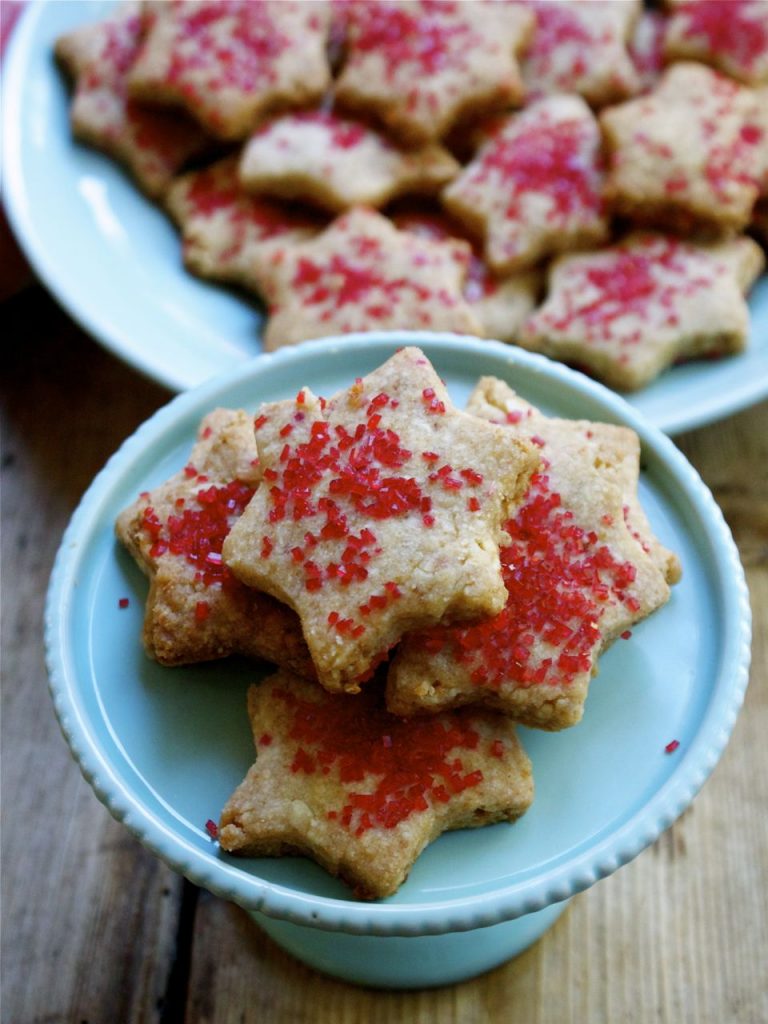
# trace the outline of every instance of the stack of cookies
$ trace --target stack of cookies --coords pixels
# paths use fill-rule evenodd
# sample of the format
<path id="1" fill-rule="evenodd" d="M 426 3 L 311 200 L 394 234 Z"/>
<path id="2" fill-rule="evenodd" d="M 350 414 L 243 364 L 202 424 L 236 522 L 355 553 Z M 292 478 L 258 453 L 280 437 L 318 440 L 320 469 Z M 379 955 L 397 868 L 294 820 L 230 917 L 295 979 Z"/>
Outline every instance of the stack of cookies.
<path id="1" fill-rule="evenodd" d="M 143 639 L 148 654 L 169 667 L 238 654 L 269 661 L 277 669 L 249 692 L 248 708 L 258 757 L 224 809 L 215 830 L 223 851 L 257 857 L 301 852 L 349 882 L 359 898 L 381 898 L 396 892 L 423 847 L 445 830 L 516 819 L 534 798 L 531 765 L 515 733 L 517 723 L 555 731 L 579 722 L 600 652 L 665 603 L 680 572 L 679 560 L 655 539 L 638 499 L 639 445 L 634 432 L 617 426 L 547 417 L 494 377 L 479 380 L 464 412 L 456 407 L 422 350 L 404 347 L 377 369 L 327 400 L 304 388 L 291 398 L 263 404 L 254 414 L 218 408 L 204 418 L 187 466 L 162 486 L 142 495 L 117 520 L 117 534 L 150 578 Z"/>
<path id="2" fill-rule="evenodd" d="M 181 231 L 184 262 L 192 273 L 243 287 L 261 298 L 268 312 L 262 340 L 267 349 L 350 331 L 392 329 L 450 330 L 505 340 L 577 365 L 618 390 L 640 389 L 676 361 L 741 351 L 749 340 L 746 293 L 765 265 L 762 251 L 746 228 L 768 240 L 768 4 L 763 0 L 665 0 L 663 11 L 643 9 L 642 0 L 522 0 L 518 2 L 381 0 L 151 0 L 118 6 L 112 18 L 59 38 L 55 52 L 76 83 L 71 118 L 75 135 L 125 163 L 146 193 L 163 204 Z"/>

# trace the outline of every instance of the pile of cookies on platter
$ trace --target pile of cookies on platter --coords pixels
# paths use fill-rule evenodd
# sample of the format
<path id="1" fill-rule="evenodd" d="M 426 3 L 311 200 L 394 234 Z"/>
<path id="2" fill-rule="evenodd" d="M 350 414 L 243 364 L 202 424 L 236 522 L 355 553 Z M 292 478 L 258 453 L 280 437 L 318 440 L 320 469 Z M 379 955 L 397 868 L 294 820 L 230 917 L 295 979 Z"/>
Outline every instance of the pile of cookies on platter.
<path id="1" fill-rule="evenodd" d="M 181 232 L 184 262 L 194 274 L 243 286 L 261 298 L 268 311 L 263 337 L 267 350 L 341 332 L 389 328 L 449 330 L 496 338 L 576 364 L 618 390 L 639 389 L 676 361 L 741 351 L 748 342 L 749 318 L 745 295 L 765 264 L 761 248 L 745 231 L 768 237 L 768 8 L 764 0 L 666 0 L 649 10 L 638 0 L 473 0 L 334 0 L 305 3 L 288 0 L 154 0 L 117 7 L 111 18 L 60 37 L 55 51 L 75 82 L 71 121 L 76 136 L 124 162 L 146 193 L 165 206 Z"/>
<path id="2" fill-rule="evenodd" d="M 163 665 L 176 666 L 238 654 L 270 662 L 276 669 L 250 688 L 247 706 L 258 756 L 212 829 L 224 851 L 253 857 L 303 853 L 349 883 L 359 898 L 386 898 L 403 883 L 420 851 L 443 831 L 517 819 L 533 802 L 532 766 L 516 735 L 516 724 L 556 731 L 578 723 L 601 652 L 666 602 L 681 572 L 679 560 L 656 539 L 638 498 L 639 446 L 637 435 L 625 427 L 546 416 L 497 378 L 479 378 L 464 411 L 455 407 L 437 372 L 420 349 L 406 346 L 366 376 L 326 400 L 304 386 L 294 396 L 262 404 L 255 412 L 219 408 L 204 417 L 186 466 L 166 482 L 141 496 L 117 518 L 117 535 L 150 579 L 142 636 L 147 653 Z"/>

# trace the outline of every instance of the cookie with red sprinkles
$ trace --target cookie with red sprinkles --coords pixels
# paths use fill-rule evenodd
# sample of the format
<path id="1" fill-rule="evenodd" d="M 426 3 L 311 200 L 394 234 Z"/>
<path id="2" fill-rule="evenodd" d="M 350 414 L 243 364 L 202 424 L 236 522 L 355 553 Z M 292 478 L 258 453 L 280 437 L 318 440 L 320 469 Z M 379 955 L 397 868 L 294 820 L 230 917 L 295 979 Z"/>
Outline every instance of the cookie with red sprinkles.
<path id="1" fill-rule="evenodd" d="M 601 243 L 608 238 L 609 226 L 602 196 L 603 179 L 600 130 L 596 119 L 581 97 L 561 95 L 543 99 L 519 113 L 497 121 L 491 136 L 461 173 L 440 195 L 446 208 L 484 242 L 484 259 L 498 275 L 531 266 L 552 253 Z"/>
<path id="2" fill-rule="evenodd" d="M 350 3 L 346 21 L 346 58 L 335 88 L 339 103 L 374 116 L 409 143 L 418 144 L 440 139 L 463 118 L 521 103 L 524 91 L 517 60 L 533 29 L 533 15 L 521 4 L 476 2 L 469 4 L 452 0 L 392 0 L 386 3 Z"/>
<path id="3" fill-rule="evenodd" d="M 749 266 L 760 269 L 764 261 L 757 245 L 746 238 L 712 245 L 694 244 L 670 235 L 648 232 L 634 232 L 617 244 L 598 251 L 561 256 L 550 266 L 548 294 L 544 302 L 522 325 L 516 342 L 523 347 L 584 368 L 615 389 L 631 391 L 647 385 L 674 362 L 743 351 L 748 342 L 749 316 L 743 293 Z"/>
<path id="4" fill-rule="evenodd" d="M 479 245 L 473 242 L 469 263 L 463 289 L 463 296 L 478 319 L 482 336 L 506 342 L 514 342 L 521 325 L 536 306 L 542 285 L 542 273 L 533 269 L 500 276 L 491 271 L 481 254 Z M 422 237 L 440 240 L 455 238 L 470 242 L 462 226 L 438 210 L 412 209 L 403 208 L 391 214 L 392 220 L 400 230 L 409 231 Z"/>
<path id="5" fill-rule="evenodd" d="M 252 418 L 242 410 L 216 409 L 203 419 L 187 465 L 165 483 L 142 495 L 118 516 L 116 533 L 150 580 L 142 637 L 148 654 L 163 665 L 180 665 L 224 657 L 235 653 L 271 661 L 311 676 L 314 672 L 295 614 L 269 597 L 243 586 L 224 565 L 221 552 L 226 535 L 255 492 L 260 480 Z"/>
<path id="6" fill-rule="evenodd" d="M 481 332 L 480 322 L 462 293 L 472 253 L 469 244 L 455 239 L 436 241 L 400 231 L 383 215 L 365 207 L 355 207 L 332 222 L 319 236 L 299 245 L 273 246 L 266 259 L 259 259 L 254 268 L 260 291 L 266 298 L 269 316 L 264 331 L 264 347 L 268 350 L 326 336 L 357 331 L 401 329 L 443 330 L 474 334 Z"/>
<path id="7" fill-rule="evenodd" d="M 633 461 L 636 482 L 640 447 L 633 432 L 624 428 L 547 417 L 518 399 L 504 382 L 484 377 L 471 396 L 467 409 L 482 419 L 506 424 L 511 435 L 524 437 L 540 449 L 542 462 L 516 512 L 504 526 L 511 540 L 501 554 L 507 594 L 506 606 L 496 617 L 470 626 L 438 627 L 406 637 L 393 660 L 388 674 L 387 705 L 392 712 L 406 715 L 471 704 L 490 706 L 529 726 L 553 730 L 570 726 L 581 720 L 591 678 L 597 670 L 597 658 L 608 645 L 667 601 L 670 591 L 665 575 L 680 574 L 676 558 L 660 546 L 652 555 L 648 520 L 631 519 L 637 498 L 627 493 L 626 461 Z"/>
<path id="8" fill-rule="evenodd" d="M 530 5 L 536 17 L 535 29 L 522 66 L 524 81 L 529 97 L 565 93 L 574 93 L 582 96 L 595 107 L 626 99 L 640 89 L 640 77 L 627 47 L 642 9 L 642 0 L 531 0 Z"/>
<path id="9" fill-rule="evenodd" d="M 322 219 L 268 199 L 249 195 L 240 184 L 237 171 L 239 157 L 231 155 L 201 169 L 190 171 L 174 180 L 165 197 L 165 204 L 182 233 L 184 263 L 189 270 L 202 277 L 234 283 L 253 291 L 258 291 L 258 283 L 254 268 L 269 246 L 275 244 L 288 245 L 311 238 L 325 226 Z"/>
<path id="10" fill-rule="evenodd" d="M 226 539 L 223 550 L 226 565 L 243 583 L 269 593 L 298 612 L 320 683 L 330 691 L 356 691 L 406 632 L 442 621 L 473 620 L 498 613 L 506 601 L 498 551 L 505 538 L 502 525 L 521 496 L 539 459 L 534 445 L 510 437 L 506 428 L 481 421 L 455 408 L 436 371 L 418 348 L 403 348 L 373 372 L 327 401 L 302 388 L 294 399 L 262 405 L 255 424 L 263 483 Z"/>
<path id="11" fill-rule="evenodd" d="M 56 57 L 75 83 L 70 113 L 70 122 L 74 136 L 81 141 L 102 151 L 126 166 L 144 191 L 152 198 L 162 195 L 172 178 L 192 157 L 201 153 L 211 142 L 202 128 L 190 119 L 143 105 L 129 98 L 127 91 L 127 74 L 140 48 L 143 32 L 139 5 L 131 3 L 119 8 L 116 13 L 105 20 L 78 28 L 58 38 L 55 48 Z"/>
<path id="12" fill-rule="evenodd" d="M 166 0 L 147 6 L 147 35 L 127 78 L 131 96 L 148 102 L 183 107 L 213 135 L 224 140 L 242 140 L 252 131 L 260 117 L 276 109 L 306 105 L 319 100 L 331 82 L 326 48 L 330 19 L 329 6 L 321 0 L 310 3 L 286 0 Z"/>
<path id="13" fill-rule="evenodd" d="M 244 146 L 239 169 L 241 182 L 249 192 L 286 199 L 297 199 L 313 203 L 337 213 L 356 205 L 379 207 L 395 197 L 409 193 L 434 194 L 459 172 L 459 164 L 442 145 L 432 144 L 406 149 L 396 145 L 375 129 L 331 111 L 313 110 L 285 114 L 262 125 Z"/>
<path id="14" fill-rule="evenodd" d="M 444 831 L 515 820 L 528 809 L 534 796 L 531 764 L 516 736 L 513 724 L 502 716 L 471 710 L 450 712 L 428 718 L 406 720 L 387 713 L 379 690 L 374 687 L 355 697 L 332 694 L 281 671 L 248 690 L 248 707 L 257 759 L 222 811 L 218 835 L 222 850 L 245 856 L 305 855 L 350 885 L 359 899 L 380 899 L 392 895 L 404 882 L 421 851 Z"/>
<path id="15" fill-rule="evenodd" d="M 701 64 L 685 62 L 672 65 L 649 94 L 600 112 L 600 120 L 608 155 L 607 200 L 612 212 L 639 223 L 684 232 L 698 230 L 718 234 L 746 228 L 759 193 L 766 165 L 766 126 L 759 93 Z"/>
<path id="16" fill-rule="evenodd" d="M 762 0 L 679 0 L 673 4 L 665 35 L 664 50 L 667 61 L 694 60 L 709 64 L 745 84 L 755 86 L 768 83 L 768 4 Z"/>

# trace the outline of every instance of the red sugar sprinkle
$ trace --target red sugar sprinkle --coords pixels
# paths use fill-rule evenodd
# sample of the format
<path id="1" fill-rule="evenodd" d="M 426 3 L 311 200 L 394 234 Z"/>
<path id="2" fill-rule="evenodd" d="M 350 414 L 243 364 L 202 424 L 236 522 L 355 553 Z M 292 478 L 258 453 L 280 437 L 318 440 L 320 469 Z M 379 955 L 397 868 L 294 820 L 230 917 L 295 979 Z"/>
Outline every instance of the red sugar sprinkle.
<path id="1" fill-rule="evenodd" d="M 210 616 L 210 607 L 208 603 L 204 601 L 198 601 L 195 606 L 194 617 L 196 622 L 203 622 Z"/>
<path id="2" fill-rule="evenodd" d="M 401 719 L 387 713 L 379 694 L 368 690 L 351 700 L 347 696 L 326 695 L 320 700 L 302 700 L 289 691 L 276 688 L 274 696 L 284 703 L 292 716 L 288 737 L 297 744 L 290 766 L 292 773 L 314 774 L 318 769 L 334 771 L 346 790 L 343 807 L 328 810 L 328 816 L 358 836 L 373 828 L 392 829 L 412 815 L 427 810 L 431 803 L 447 803 L 452 796 L 479 784 L 484 779 L 481 770 L 468 772 L 458 755 L 461 751 L 478 749 L 479 737 L 468 718 L 456 716 L 449 725 L 439 718 Z"/>
<path id="3" fill-rule="evenodd" d="M 129 607 L 129 600 L 126 596 L 119 599 L 118 604 L 119 608 L 123 609 Z"/>
<path id="4" fill-rule="evenodd" d="M 512 543 L 501 551 L 502 570 L 507 590 L 507 605 L 497 617 L 469 627 L 437 627 L 419 634 L 419 642 L 434 654 L 447 649 L 458 662 L 466 667 L 474 684 L 497 687 L 504 685 L 567 684 L 579 675 L 591 672 L 594 653 L 602 641 L 599 622 L 606 606 L 620 604 L 634 612 L 639 605 L 635 596 L 627 591 L 637 573 L 632 563 L 617 561 L 593 531 L 588 531 L 573 523 L 571 514 L 562 508 L 560 495 L 550 490 L 548 476 L 537 472 L 532 479 L 524 502 L 515 518 L 504 525 Z"/>
<path id="5" fill-rule="evenodd" d="M 216 822 L 211 819 L 208 819 L 205 824 L 205 828 L 210 838 L 214 841 L 218 839 L 219 830 Z"/>
<path id="6" fill-rule="evenodd" d="M 675 739 L 667 744 L 664 749 L 667 754 L 670 754 L 674 752 L 679 748 L 680 744 L 679 740 Z"/>
<path id="7" fill-rule="evenodd" d="M 268 733 L 263 733 L 259 739 L 259 745 L 264 746 L 268 746 L 272 744 L 273 740 L 272 735 Z"/>
<path id="8" fill-rule="evenodd" d="M 620 634 L 620 635 L 622 639 L 629 639 L 632 635 L 632 631 L 628 629 L 624 631 Z"/>
<path id="9" fill-rule="evenodd" d="M 142 528 L 154 542 L 150 552 L 153 558 L 168 553 L 182 557 L 197 569 L 195 580 L 207 586 L 231 586 L 235 581 L 220 557 L 223 543 L 234 522 L 241 514 L 253 495 L 254 489 L 243 481 L 235 480 L 220 486 L 211 486 L 199 490 L 187 502 L 180 514 L 170 514 L 163 523 L 150 505 L 143 512 Z M 187 467 L 195 477 L 198 472 L 192 467 Z"/>

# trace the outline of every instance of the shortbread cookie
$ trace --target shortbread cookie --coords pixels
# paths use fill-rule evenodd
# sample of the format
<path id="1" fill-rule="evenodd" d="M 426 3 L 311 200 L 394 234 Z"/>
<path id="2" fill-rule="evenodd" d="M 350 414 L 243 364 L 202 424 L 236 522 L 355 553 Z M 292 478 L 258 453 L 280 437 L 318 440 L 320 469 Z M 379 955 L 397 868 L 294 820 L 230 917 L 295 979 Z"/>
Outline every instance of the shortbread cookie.
<path id="1" fill-rule="evenodd" d="M 380 213 L 358 206 L 338 218 L 318 238 L 290 247 L 275 246 L 255 268 L 260 289 L 268 303 L 269 318 L 264 334 L 264 346 L 268 351 L 310 339 L 361 330 L 412 329 L 444 330 L 480 334 L 480 323 L 462 294 L 471 254 L 469 244 L 456 240 L 441 242 L 425 239 L 398 230 Z"/>
<path id="2" fill-rule="evenodd" d="M 545 98 L 499 124 L 492 136 L 458 178 L 442 192 L 442 201 L 448 210 L 484 240 L 484 257 L 494 271 L 502 275 L 533 264 L 550 253 L 601 243 L 609 234 L 602 198 L 601 138 L 598 123 L 586 103 L 576 95 Z"/>
<path id="3" fill-rule="evenodd" d="M 664 70 L 664 43 L 667 20 L 661 12 L 649 8 L 644 10 L 637 21 L 628 45 L 630 55 L 638 75 L 639 85 L 639 92 L 647 92 L 654 88 Z"/>
<path id="4" fill-rule="evenodd" d="M 351 4 L 348 19 L 346 59 L 336 86 L 337 100 L 353 109 L 371 113 L 406 141 L 416 144 L 439 140 L 464 116 L 520 103 L 524 93 L 516 59 L 533 29 L 533 15 L 519 3 L 434 3 L 429 0 L 393 0 L 389 2 Z"/>
<path id="5" fill-rule="evenodd" d="M 696 245 L 655 233 L 635 232 L 618 244 L 604 250 L 561 257 L 551 266 L 547 301 L 522 325 L 518 338 L 520 346 L 584 367 L 613 388 L 630 391 L 643 387 L 673 362 L 710 354 L 720 355 L 742 351 L 748 341 L 749 315 L 740 284 L 748 275 L 746 266 L 759 267 L 763 261 L 757 245 L 745 239 L 710 246 Z"/>
<path id="6" fill-rule="evenodd" d="M 166 205 L 182 232 L 184 262 L 188 269 L 202 277 L 234 283 L 257 292 L 258 284 L 255 268 L 258 258 L 264 257 L 268 247 L 276 243 L 288 245 L 309 239 L 319 232 L 324 225 L 320 219 L 281 204 L 247 194 L 240 186 L 237 173 L 238 157 L 234 154 L 200 170 L 191 171 L 175 180 L 168 190 L 165 199 Z"/>
<path id="7" fill-rule="evenodd" d="M 314 673 L 295 613 L 269 597 L 242 586 L 222 562 L 221 549 L 226 534 L 253 495 L 259 479 L 252 417 L 240 410 L 217 409 L 203 419 L 188 465 L 164 484 L 141 496 L 120 514 L 116 526 L 117 535 L 151 580 L 142 635 L 148 654 L 164 665 L 178 665 L 219 658 L 235 653 L 268 660 L 308 676 Z"/>
<path id="8" fill-rule="evenodd" d="M 274 109 L 307 104 L 320 99 L 330 83 L 330 70 L 325 50 L 330 18 L 329 6 L 321 0 L 309 3 L 292 0 L 170 0 L 149 6 L 147 38 L 128 76 L 130 95 L 148 102 L 183 106 L 215 136 L 228 140 L 243 139 L 252 131 L 259 117 Z"/>
<path id="9" fill-rule="evenodd" d="M 126 166 L 143 190 L 152 198 L 160 196 L 172 179 L 189 159 L 203 151 L 210 142 L 203 130 L 189 119 L 146 107 L 127 98 L 126 76 L 140 46 L 142 30 L 138 4 L 130 3 L 118 8 L 116 13 L 106 20 L 76 29 L 60 37 L 56 43 L 55 54 L 76 85 L 70 113 L 71 127 L 76 138 L 103 151 Z"/>
<path id="10" fill-rule="evenodd" d="M 227 803 L 220 818 L 219 839 L 222 850 L 247 856 L 306 855 L 349 884 L 359 899 L 379 899 L 393 894 L 403 884 L 420 852 L 444 831 L 515 820 L 529 808 L 533 798 L 533 781 L 530 762 L 516 736 L 513 724 L 498 715 L 474 711 L 449 712 L 428 719 L 404 720 L 387 713 L 379 692 L 372 688 L 359 696 L 329 695 L 316 686 L 281 672 L 248 690 L 248 711 L 258 757 Z"/>
<path id="11" fill-rule="evenodd" d="M 514 342 L 521 325 L 535 307 L 542 283 L 540 272 L 531 270 L 500 277 L 493 273 L 473 246 L 463 291 L 464 297 L 479 320 L 480 331 L 484 337 L 505 342 Z M 405 210 L 394 213 L 392 220 L 399 229 L 412 232 L 426 238 L 441 240 L 464 237 L 462 227 L 438 211 L 432 212 Z"/>
<path id="12" fill-rule="evenodd" d="M 223 550 L 225 562 L 242 582 L 273 595 L 297 611 L 321 684 L 331 691 L 344 689 L 354 692 L 405 632 L 441 621 L 472 620 L 499 612 L 506 598 L 497 549 L 505 537 L 501 528 L 539 459 L 532 445 L 509 439 L 506 429 L 480 421 L 454 408 L 443 384 L 420 349 L 403 348 L 379 368 L 327 402 L 303 388 L 294 399 L 263 405 L 256 421 L 256 435 L 264 482 L 227 538 Z"/>
<path id="13" fill-rule="evenodd" d="M 761 116 L 757 94 L 704 65 L 680 62 L 667 70 L 654 90 L 645 96 L 602 112 L 600 119 L 609 152 L 609 171 L 605 194 L 613 211 L 638 222 L 687 232 L 697 227 L 720 233 L 747 226 L 765 168 L 766 133 L 760 124 Z"/>
<path id="14" fill-rule="evenodd" d="M 638 502 L 623 489 L 629 479 L 622 463 L 633 460 L 636 486 L 639 446 L 632 432 L 624 428 L 554 419 L 512 405 L 506 408 L 509 389 L 500 382 L 484 378 L 470 399 L 468 410 L 492 421 L 507 420 L 514 435 L 526 437 L 539 447 L 543 460 L 514 518 L 505 526 L 512 542 L 501 552 L 508 595 L 505 610 L 493 619 L 470 627 L 439 627 L 404 638 L 389 669 L 387 705 L 395 714 L 411 714 L 467 704 L 481 704 L 495 708 L 530 726 L 557 730 L 579 722 L 599 654 L 616 638 L 667 601 L 670 591 L 664 575 L 673 556 L 667 551 L 663 570 L 627 522 L 628 502 Z M 637 525 L 648 532 L 647 520 Z"/>
<path id="15" fill-rule="evenodd" d="M 240 163 L 240 180 L 248 191 L 274 197 L 308 201 L 333 211 L 342 211 L 356 205 L 379 207 L 397 196 L 409 193 L 433 194 L 455 177 L 460 168 L 456 160 L 441 146 L 429 144 L 410 151 L 397 147 L 380 133 L 358 122 L 329 111 L 318 110 L 286 114 L 262 126 L 246 144 Z"/>
<path id="16" fill-rule="evenodd" d="M 641 0 L 532 0 L 531 5 L 536 17 L 536 26 L 523 63 L 523 76 L 529 96 L 538 96 L 556 93 L 578 93 L 594 106 L 620 101 L 636 93 L 640 87 L 639 77 L 628 50 L 628 43 L 642 8 Z"/>
<path id="17" fill-rule="evenodd" d="M 667 60 L 692 60 L 704 62 L 748 85 L 768 84 L 768 4 L 763 0 L 692 0 L 673 5 L 665 37 L 664 49 Z"/>
<path id="18" fill-rule="evenodd" d="M 547 416 L 512 390 L 506 383 L 495 378 L 485 377 L 480 379 L 468 402 L 467 411 L 489 421 L 519 426 L 525 437 L 548 437 L 552 446 L 567 448 L 587 442 L 595 448 L 595 469 L 602 480 L 614 483 L 622 494 L 624 520 L 632 535 L 659 570 L 669 585 L 680 581 L 682 569 L 678 556 L 662 545 L 653 532 L 639 498 L 640 446 L 638 435 L 629 428 L 597 422 L 562 419 Z M 562 456 L 558 455 L 559 465 L 563 465 Z"/>

